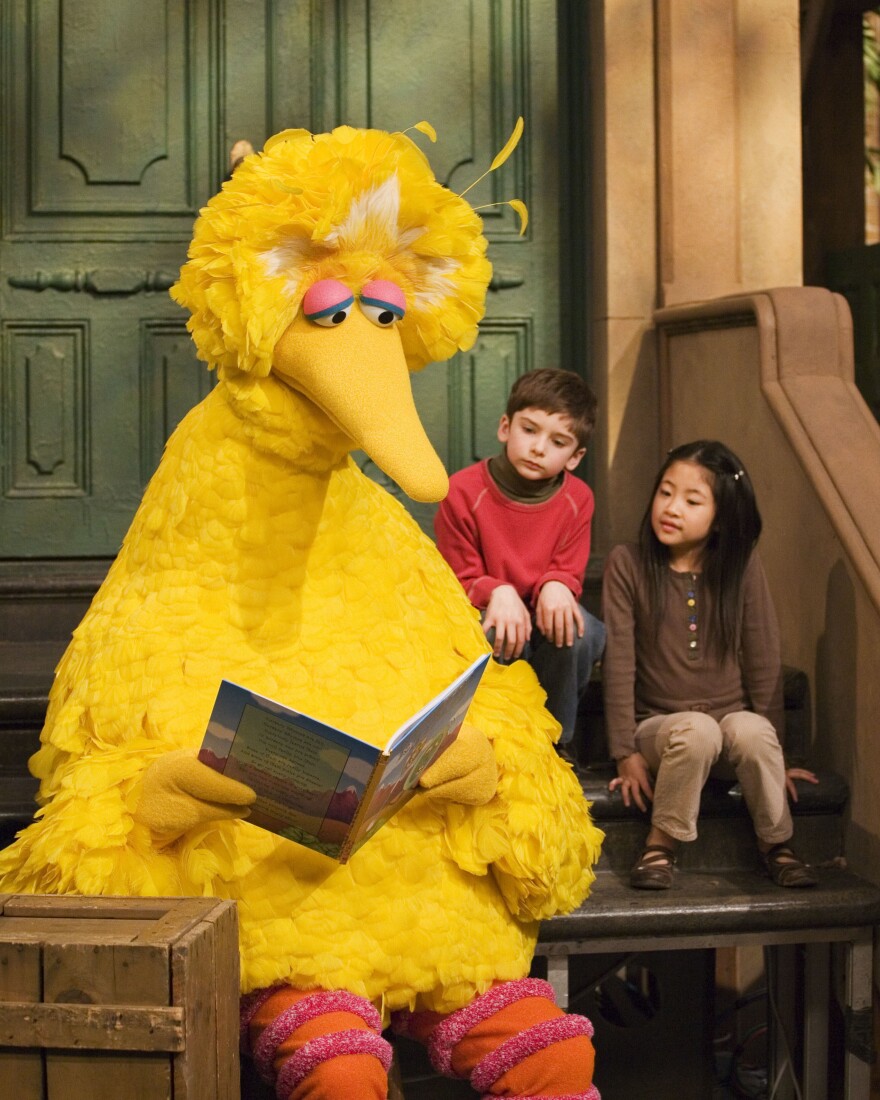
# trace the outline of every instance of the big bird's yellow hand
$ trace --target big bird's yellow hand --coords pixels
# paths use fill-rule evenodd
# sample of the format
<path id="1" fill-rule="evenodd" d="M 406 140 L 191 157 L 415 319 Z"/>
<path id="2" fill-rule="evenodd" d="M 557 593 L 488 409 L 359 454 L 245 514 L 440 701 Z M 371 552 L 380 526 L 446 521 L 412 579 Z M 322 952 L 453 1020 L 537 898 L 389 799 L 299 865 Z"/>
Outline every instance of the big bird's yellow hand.
<path id="1" fill-rule="evenodd" d="M 149 765 L 144 774 L 141 798 L 134 815 L 137 821 L 149 827 L 157 837 L 167 843 L 194 827 L 214 821 L 247 817 L 256 796 L 254 791 L 244 784 L 226 777 L 199 761 L 191 750 L 179 750 L 164 755 Z"/>
<path id="2" fill-rule="evenodd" d="M 485 735 L 473 725 L 464 723 L 452 745 L 425 771 L 420 780 L 420 785 L 427 790 L 430 797 L 471 805 L 482 805 L 490 801 L 496 792 L 498 776 L 496 762 L 491 744 Z"/>

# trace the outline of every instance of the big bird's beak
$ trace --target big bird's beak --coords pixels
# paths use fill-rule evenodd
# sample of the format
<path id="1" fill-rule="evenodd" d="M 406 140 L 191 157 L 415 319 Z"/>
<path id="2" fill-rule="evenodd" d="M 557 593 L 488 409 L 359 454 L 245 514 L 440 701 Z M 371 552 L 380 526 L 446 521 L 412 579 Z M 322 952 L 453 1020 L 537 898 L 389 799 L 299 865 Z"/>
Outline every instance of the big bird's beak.
<path id="1" fill-rule="evenodd" d="M 381 328 L 367 319 L 356 303 L 347 320 L 333 328 L 321 327 L 299 315 L 277 342 L 273 359 L 274 369 L 326 413 L 332 421 L 416 502 L 434 502 L 444 498 L 448 490 L 448 477 L 424 430 L 414 404 L 409 375 L 399 335 L 394 328 Z"/>

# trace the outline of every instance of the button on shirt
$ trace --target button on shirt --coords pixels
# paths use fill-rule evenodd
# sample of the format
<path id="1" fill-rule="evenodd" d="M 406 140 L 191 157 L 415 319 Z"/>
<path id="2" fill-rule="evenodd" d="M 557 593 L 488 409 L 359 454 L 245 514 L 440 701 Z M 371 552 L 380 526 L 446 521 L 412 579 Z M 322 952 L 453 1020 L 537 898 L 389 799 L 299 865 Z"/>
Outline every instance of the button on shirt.
<path id="1" fill-rule="evenodd" d="M 617 545 L 607 557 L 603 585 L 603 616 L 608 634 L 603 659 L 604 711 L 610 753 L 616 760 L 633 752 L 636 724 L 648 716 L 689 710 L 700 711 L 718 719 L 734 711 L 750 709 L 769 718 L 782 742 L 784 735 L 781 656 L 778 623 L 760 557 L 753 551 L 746 568 L 740 595 L 743 626 L 739 656 L 728 655 L 721 661 L 707 649 L 707 625 L 711 608 L 701 577 L 667 570 L 665 610 L 656 637 L 636 545 Z M 697 614 L 696 647 L 690 625 L 694 606 Z"/>

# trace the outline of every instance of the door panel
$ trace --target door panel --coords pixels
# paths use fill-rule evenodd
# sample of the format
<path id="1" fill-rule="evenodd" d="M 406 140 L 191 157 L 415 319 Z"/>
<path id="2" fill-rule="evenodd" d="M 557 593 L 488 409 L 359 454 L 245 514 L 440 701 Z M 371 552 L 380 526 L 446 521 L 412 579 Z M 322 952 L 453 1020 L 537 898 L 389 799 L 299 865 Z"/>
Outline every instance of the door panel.
<path id="1" fill-rule="evenodd" d="M 323 131 L 341 122 L 402 130 L 425 118 L 438 129 L 437 145 L 413 132 L 443 182 L 461 192 L 479 177 L 505 142 L 518 113 L 526 117 L 525 136 L 511 159 L 467 193 L 475 206 L 521 197 L 532 215 L 525 237 L 510 206 L 482 210 L 495 272 L 480 338 L 469 353 L 429 367 L 414 379 L 415 396 L 431 439 L 451 471 L 496 450 L 494 432 L 510 383 L 526 369 L 559 362 L 559 323 L 556 44 L 554 0 L 451 0 L 436 12 L 415 0 L 319 0 L 254 4 L 244 0 L 0 0 L 6 49 L 2 67 L 0 294 L 2 495 L 0 499 L 0 558 L 107 556 L 115 553 L 167 436 L 186 409 L 205 394 L 212 378 L 195 359 L 182 314 L 166 294 L 183 260 L 197 210 L 220 185 L 225 151 L 240 137 L 259 147 L 269 134 L 289 126 Z M 433 510 L 405 502 L 427 528 Z"/>
<path id="2" fill-rule="evenodd" d="M 159 238 L 188 239 L 194 215 L 217 179 L 210 153 L 212 85 L 216 85 L 217 51 L 212 49 L 217 3 L 151 0 L 146 5 L 135 0 L 7 0 L 3 15 L 8 31 L 4 100 L 11 105 L 7 148 L 13 155 L 4 221 L 4 238 L 153 241 Z"/>
<path id="3" fill-rule="evenodd" d="M 34 74 L 30 98 L 30 117 L 40 132 L 53 137 L 52 145 L 42 141 L 36 148 L 32 213 L 91 212 L 95 200 L 89 188 L 102 184 L 101 212 L 143 214 L 156 210 L 187 214 L 187 180 L 169 157 L 170 148 L 186 149 L 185 31 L 181 9 L 168 5 L 124 5 L 121 12 L 115 0 L 90 0 L 90 4 L 74 5 L 58 1 L 32 7 Z"/>
<path id="4" fill-rule="evenodd" d="M 11 497 L 47 496 L 63 498 L 84 497 L 89 481 L 87 464 L 89 452 L 84 405 L 87 389 L 87 329 L 81 324 L 44 324 L 12 323 L 4 327 L 10 365 L 8 399 L 11 414 L 10 473 L 7 491 Z"/>

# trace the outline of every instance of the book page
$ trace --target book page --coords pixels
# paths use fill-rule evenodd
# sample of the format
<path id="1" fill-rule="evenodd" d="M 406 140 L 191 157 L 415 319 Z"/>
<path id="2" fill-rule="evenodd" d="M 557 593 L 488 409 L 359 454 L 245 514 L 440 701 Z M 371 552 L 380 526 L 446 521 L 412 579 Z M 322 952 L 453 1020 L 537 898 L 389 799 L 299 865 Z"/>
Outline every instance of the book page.
<path id="1" fill-rule="evenodd" d="M 337 859 L 356 814 L 374 766 L 380 755 L 379 750 L 323 723 L 228 682 L 222 683 L 199 756 L 203 762 L 251 787 L 258 795 L 247 821 Z"/>
<path id="2" fill-rule="evenodd" d="M 357 849 L 412 797 L 424 772 L 452 744 L 465 717 L 490 655 L 486 654 L 473 663 L 463 674 L 399 730 L 390 741 L 385 753 L 389 758 L 379 782 L 369 796 L 369 805 L 364 809 L 351 850 Z"/>

